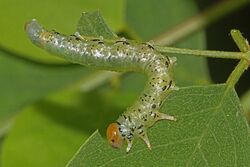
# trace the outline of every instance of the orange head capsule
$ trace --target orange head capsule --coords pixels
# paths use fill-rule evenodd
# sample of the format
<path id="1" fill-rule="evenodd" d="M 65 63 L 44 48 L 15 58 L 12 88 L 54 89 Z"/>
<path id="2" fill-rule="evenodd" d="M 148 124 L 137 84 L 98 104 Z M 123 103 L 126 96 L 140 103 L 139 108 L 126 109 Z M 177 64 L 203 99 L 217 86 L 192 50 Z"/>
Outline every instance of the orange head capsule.
<path id="1" fill-rule="evenodd" d="M 120 148 L 121 147 L 123 143 L 123 139 L 120 134 L 118 124 L 116 123 L 112 123 L 108 126 L 107 131 L 107 138 L 109 142 L 112 146 L 112 147 L 116 148 Z"/>

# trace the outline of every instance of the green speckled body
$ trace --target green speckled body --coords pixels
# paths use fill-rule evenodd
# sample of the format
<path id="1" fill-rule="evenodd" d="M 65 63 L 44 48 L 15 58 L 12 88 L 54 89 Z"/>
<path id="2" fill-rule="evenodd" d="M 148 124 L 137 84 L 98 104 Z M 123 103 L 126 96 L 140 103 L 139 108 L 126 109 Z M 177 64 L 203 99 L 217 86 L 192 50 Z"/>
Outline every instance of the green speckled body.
<path id="1" fill-rule="evenodd" d="M 122 39 L 110 42 L 102 39 L 85 37 L 78 35 L 67 36 L 51 31 L 47 31 L 34 20 L 26 25 L 26 30 L 29 37 L 33 43 L 49 52 L 53 53 L 71 62 L 98 69 L 124 72 L 129 71 L 133 71 L 145 73 L 149 78 L 143 91 L 134 105 L 130 107 L 118 118 L 117 122 L 121 136 L 130 144 L 130 148 L 126 149 L 129 151 L 131 147 L 134 136 L 140 137 L 148 144 L 146 140 L 148 140 L 146 133 L 147 128 L 153 125 L 157 120 L 164 119 L 175 120 L 175 118 L 159 112 L 162 103 L 168 94 L 170 90 L 175 89 L 172 73 L 173 66 L 176 60 L 163 55 L 156 51 L 154 49 L 149 43 L 137 43 Z"/>

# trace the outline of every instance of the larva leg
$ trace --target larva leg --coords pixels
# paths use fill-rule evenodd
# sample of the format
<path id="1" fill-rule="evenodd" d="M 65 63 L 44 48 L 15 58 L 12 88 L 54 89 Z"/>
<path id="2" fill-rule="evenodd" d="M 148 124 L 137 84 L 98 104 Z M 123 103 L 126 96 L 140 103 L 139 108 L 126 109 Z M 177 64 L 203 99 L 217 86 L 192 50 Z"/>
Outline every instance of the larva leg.
<path id="1" fill-rule="evenodd" d="M 82 35 L 78 32 L 74 32 L 76 33 L 74 35 L 78 38 L 82 40 L 84 40 L 83 36 L 80 36 Z"/>
<path id="2" fill-rule="evenodd" d="M 138 136 L 146 143 L 146 144 L 150 151 L 151 149 L 151 145 L 146 132 L 145 132 L 141 135 Z"/>
<path id="3" fill-rule="evenodd" d="M 176 121 L 177 119 L 175 117 L 164 113 L 158 112 L 157 115 L 157 120 L 167 120 Z"/>
<path id="4" fill-rule="evenodd" d="M 126 153 L 127 151 L 127 153 L 131 150 L 133 143 L 133 138 L 132 140 L 126 139 L 127 143 Z"/>
<path id="5" fill-rule="evenodd" d="M 177 58 L 175 57 L 171 57 L 169 58 L 171 63 L 174 64 L 176 64 L 177 60 Z"/>
<path id="6" fill-rule="evenodd" d="M 179 89 L 180 88 L 176 86 L 173 86 L 169 88 L 174 91 L 178 91 Z"/>

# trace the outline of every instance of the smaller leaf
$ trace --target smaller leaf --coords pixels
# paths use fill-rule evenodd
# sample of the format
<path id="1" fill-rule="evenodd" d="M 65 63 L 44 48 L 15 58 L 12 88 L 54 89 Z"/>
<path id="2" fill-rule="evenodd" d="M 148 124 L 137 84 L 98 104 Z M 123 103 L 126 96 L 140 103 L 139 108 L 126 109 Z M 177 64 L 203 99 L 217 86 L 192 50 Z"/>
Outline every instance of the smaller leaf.
<path id="1" fill-rule="evenodd" d="M 82 15 L 79 21 L 78 20 L 77 30 L 81 35 L 94 37 L 98 37 L 99 38 L 101 36 L 106 39 L 113 39 L 117 38 L 117 35 L 113 32 L 110 29 L 105 22 L 99 11 L 96 11 L 92 12 L 86 12 L 82 13 Z"/>

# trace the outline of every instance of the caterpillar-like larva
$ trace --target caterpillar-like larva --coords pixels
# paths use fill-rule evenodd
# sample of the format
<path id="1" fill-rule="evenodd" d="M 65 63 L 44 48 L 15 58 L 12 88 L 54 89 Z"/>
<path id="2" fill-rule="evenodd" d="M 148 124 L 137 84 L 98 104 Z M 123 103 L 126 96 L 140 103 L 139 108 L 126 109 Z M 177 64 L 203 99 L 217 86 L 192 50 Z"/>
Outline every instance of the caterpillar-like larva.
<path id="1" fill-rule="evenodd" d="M 127 141 L 127 147 L 126 151 L 129 152 L 133 143 L 134 137 L 139 137 L 146 143 L 149 149 L 152 149 L 147 135 L 147 129 L 153 125 L 157 120 L 177 120 L 172 116 L 159 112 L 162 103 L 171 90 L 176 90 L 176 88 L 173 79 L 173 67 L 176 61 L 176 57 L 170 57 L 164 56 L 158 52 L 148 43 L 139 43 L 127 40 L 123 38 L 115 41 L 105 40 L 101 38 L 92 38 L 81 36 L 78 32 L 74 35 L 68 36 L 60 34 L 58 32 L 46 30 L 33 19 L 25 25 L 25 30 L 33 43 L 39 47 L 49 52 L 57 55 L 73 63 L 77 63 L 88 67 L 107 70 L 123 72 L 132 71 L 145 73 L 149 78 L 143 91 L 139 97 L 139 99 L 120 116 L 115 123 L 110 124 L 107 129 L 107 138 L 111 145 L 116 148 L 120 148 L 123 142 Z"/>

